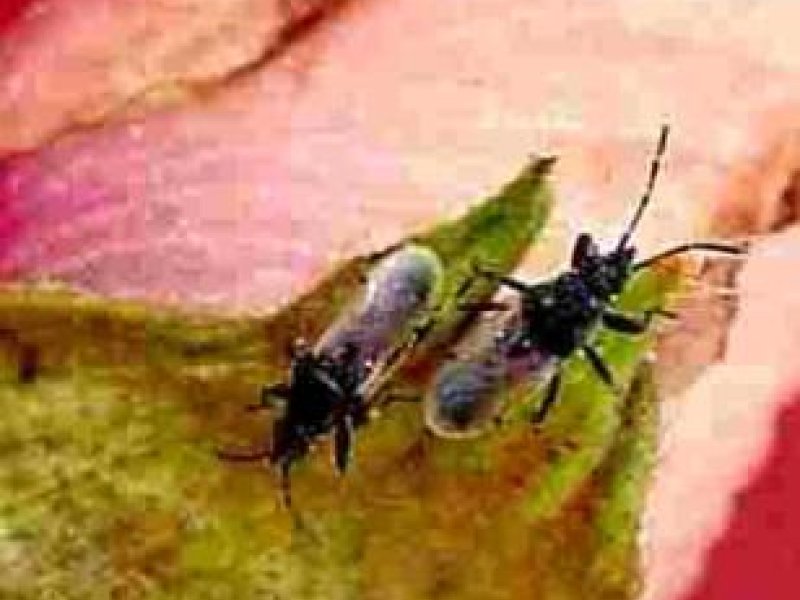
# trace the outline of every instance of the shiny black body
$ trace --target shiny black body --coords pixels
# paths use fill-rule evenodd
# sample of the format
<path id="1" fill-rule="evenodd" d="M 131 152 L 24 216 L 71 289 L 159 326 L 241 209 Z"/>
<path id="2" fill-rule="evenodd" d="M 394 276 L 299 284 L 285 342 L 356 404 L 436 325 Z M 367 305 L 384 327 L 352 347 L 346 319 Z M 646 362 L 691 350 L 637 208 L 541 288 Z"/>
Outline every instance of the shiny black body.
<path id="1" fill-rule="evenodd" d="M 334 464 L 339 472 L 344 473 L 348 465 L 354 429 L 367 421 L 368 406 L 360 388 L 369 373 L 369 365 L 360 357 L 358 348 L 352 344 L 347 344 L 331 356 L 304 349 L 295 353 L 290 371 L 289 385 L 266 388 L 262 391 L 262 406 L 276 405 L 282 408 L 282 413 L 274 420 L 269 458 L 271 465 L 280 468 L 285 500 L 290 504 L 289 485 L 289 472 L 292 464 L 307 454 L 313 442 L 320 437 L 333 433 L 333 448 Z"/>
<path id="2" fill-rule="evenodd" d="M 263 388 L 261 402 L 250 409 L 275 408 L 280 412 L 273 422 L 270 448 L 250 452 L 218 451 L 220 458 L 236 461 L 269 460 L 270 465 L 280 470 L 285 503 L 290 504 L 289 472 L 293 463 L 308 454 L 312 444 L 320 437 L 333 433 L 334 459 L 337 470 L 344 472 L 348 464 L 354 428 L 366 422 L 369 408 L 360 389 L 369 372 L 369 365 L 360 357 L 358 348 L 352 344 L 345 345 L 332 354 L 315 353 L 300 343 L 294 347 L 288 382 Z"/>
<path id="3" fill-rule="evenodd" d="M 616 390 L 616 385 L 611 371 L 601 356 L 589 343 L 590 334 L 599 324 L 622 334 L 639 334 L 646 331 L 653 315 L 671 315 L 656 307 L 640 315 L 626 315 L 615 310 L 612 305 L 634 273 L 665 258 L 693 250 L 706 250 L 739 255 L 745 250 L 740 246 L 719 243 L 697 242 L 674 247 L 642 261 L 635 261 L 636 249 L 628 243 L 649 201 L 666 145 L 668 129 L 665 125 L 662 130 L 645 193 L 630 224 L 613 250 L 601 254 L 589 233 L 584 233 L 579 236 L 574 246 L 569 267 L 551 279 L 537 283 L 529 283 L 476 266 L 477 275 L 493 279 L 520 294 L 517 324 L 512 330 L 501 333 L 511 338 L 509 354 L 525 355 L 532 352 L 562 360 L 580 350 L 602 380 Z M 543 420 L 557 396 L 561 380 L 558 366 L 548 384 L 542 404 L 533 419 L 537 422 Z M 509 309 L 507 305 L 495 302 L 465 304 L 464 309 L 477 312 Z"/>

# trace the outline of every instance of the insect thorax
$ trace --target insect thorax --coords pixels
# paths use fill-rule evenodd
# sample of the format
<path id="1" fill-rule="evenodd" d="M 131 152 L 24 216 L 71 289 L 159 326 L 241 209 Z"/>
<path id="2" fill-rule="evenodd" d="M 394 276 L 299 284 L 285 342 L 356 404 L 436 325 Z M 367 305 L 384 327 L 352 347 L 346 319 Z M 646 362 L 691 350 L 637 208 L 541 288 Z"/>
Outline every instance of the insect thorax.
<path id="1" fill-rule="evenodd" d="M 537 287 L 535 292 L 527 298 L 524 307 L 524 321 L 528 329 L 528 336 L 531 343 L 549 353 L 562 357 L 567 356 L 584 341 L 588 332 L 597 320 L 602 309 L 602 301 L 596 298 L 586 283 L 577 272 L 568 271 L 561 274 L 552 281 Z"/>
<path id="2" fill-rule="evenodd" d="M 626 248 L 620 251 L 614 251 L 604 255 L 598 255 L 586 257 L 579 266 L 576 273 L 590 291 L 594 297 L 604 302 L 608 301 L 611 297 L 620 293 L 631 274 L 632 264 L 635 250 L 631 248 Z"/>
<path id="3" fill-rule="evenodd" d="M 314 426 L 325 422 L 329 417 L 336 401 L 336 397 L 319 375 L 324 372 L 319 363 L 309 361 L 308 364 L 295 365 L 293 369 L 291 391 L 291 397 L 287 407 L 287 416 L 290 421 Z"/>

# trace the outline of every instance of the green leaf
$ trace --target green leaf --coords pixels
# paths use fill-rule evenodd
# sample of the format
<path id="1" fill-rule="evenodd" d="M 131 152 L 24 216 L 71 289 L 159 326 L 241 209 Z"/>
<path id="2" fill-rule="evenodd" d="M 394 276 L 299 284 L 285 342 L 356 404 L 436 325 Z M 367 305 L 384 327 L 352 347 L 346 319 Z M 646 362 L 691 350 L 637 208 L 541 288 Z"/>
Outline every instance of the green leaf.
<path id="1" fill-rule="evenodd" d="M 258 466 L 219 463 L 213 451 L 221 445 L 265 443 L 271 415 L 246 413 L 242 408 L 256 399 L 261 385 L 280 378 L 286 365 L 285 347 L 298 335 L 314 339 L 357 292 L 368 261 L 361 257 L 342 264 L 312 290 L 273 315 L 232 317 L 185 312 L 83 295 L 59 287 L 11 286 L 0 292 L 0 548 L 0 596 L 12 598 L 296 599 L 409 598 L 584 598 L 588 583 L 612 576 L 619 590 L 637 579 L 630 541 L 648 470 L 636 461 L 654 433 L 622 424 L 623 405 L 586 374 L 580 359 L 571 364 L 565 393 L 542 432 L 520 421 L 474 442 L 448 442 L 425 435 L 418 405 L 396 404 L 358 434 L 354 469 L 343 479 L 334 474 L 326 447 L 298 465 L 292 477 L 296 512 L 282 509 L 273 476 Z M 455 309 L 452 298 L 476 259 L 507 272 L 513 269 L 543 226 L 552 200 L 543 179 L 548 162 L 533 162 L 509 185 L 459 219 L 413 237 L 414 241 L 437 250 L 444 266 L 437 326 L 421 360 L 405 371 L 402 384 L 420 392 L 446 347 L 463 329 L 463 314 Z M 606 335 L 601 342 L 619 379 L 628 382 L 650 341 Z M 633 310 L 660 301 L 675 278 L 655 273 L 641 278 L 623 300 Z M 495 287 L 483 281 L 474 288 L 475 296 L 490 296 Z M 538 400 L 521 398 L 519 416 Z"/>

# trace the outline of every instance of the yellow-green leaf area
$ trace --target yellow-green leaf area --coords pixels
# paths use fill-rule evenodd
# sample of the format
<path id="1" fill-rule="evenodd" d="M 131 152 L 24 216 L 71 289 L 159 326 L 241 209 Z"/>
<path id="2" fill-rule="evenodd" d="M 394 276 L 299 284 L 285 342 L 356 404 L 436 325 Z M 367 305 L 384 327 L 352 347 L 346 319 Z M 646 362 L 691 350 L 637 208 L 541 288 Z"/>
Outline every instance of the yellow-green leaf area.
<path id="1" fill-rule="evenodd" d="M 625 416 L 631 402 L 612 396 L 587 374 L 580 358 L 569 365 L 565 394 L 542 429 L 533 429 L 523 417 L 537 397 L 519 399 L 519 418 L 478 441 L 455 443 L 425 435 L 418 404 L 394 404 L 357 434 L 355 465 L 345 478 L 335 476 L 325 444 L 293 470 L 294 511 L 282 507 L 274 477 L 260 465 L 233 465 L 216 460 L 215 449 L 224 444 L 265 444 L 272 415 L 245 412 L 263 384 L 280 379 L 286 366 L 285 347 L 298 335 L 315 339 L 357 293 L 368 261 L 359 257 L 340 265 L 306 294 L 274 314 L 234 316 L 202 314 L 80 294 L 58 287 L 11 285 L 0 292 L 0 504 L 0 598 L 127 599 L 418 599 L 584 598 L 588 588 L 598 597 L 625 597 L 638 581 L 633 536 L 650 466 L 640 458 L 653 441 L 653 429 Z M 547 160 L 532 163 L 496 195 L 477 204 L 464 217 L 413 236 L 414 242 L 437 250 L 444 264 L 436 326 L 429 341 L 396 382 L 403 390 L 421 393 L 427 379 L 465 323 L 452 298 L 476 259 L 510 272 L 544 227 L 552 198 L 545 181 Z M 621 382 L 629 382 L 649 342 L 602 334 L 600 342 Z M 655 272 L 639 279 L 622 301 L 632 311 L 660 302 L 674 277 Z M 489 296 L 495 287 L 483 281 L 476 286 L 475 296 Z"/>

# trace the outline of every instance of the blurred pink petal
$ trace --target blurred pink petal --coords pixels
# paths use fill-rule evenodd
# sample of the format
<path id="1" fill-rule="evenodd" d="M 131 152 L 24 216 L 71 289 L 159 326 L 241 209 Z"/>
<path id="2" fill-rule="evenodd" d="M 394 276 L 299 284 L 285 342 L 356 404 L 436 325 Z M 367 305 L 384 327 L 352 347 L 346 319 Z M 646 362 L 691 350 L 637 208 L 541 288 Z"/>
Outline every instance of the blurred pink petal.
<path id="1" fill-rule="evenodd" d="M 589 226 L 611 236 L 638 192 L 658 125 L 667 118 L 676 132 L 659 198 L 643 228 L 642 239 L 663 242 L 686 236 L 731 169 L 758 149 L 759 122 L 794 91 L 794 77 L 770 55 L 748 54 L 721 34 L 670 22 L 654 23 L 634 5 L 574 9 L 559 1 L 530 6 L 478 2 L 462 7 L 446 4 L 423 10 L 410 2 L 356 6 L 303 41 L 286 56 L 207 101 L 129 124 L 76 136 L 6 165 L 4 220 L 14 222 L 14 243 L 0 260 L 5 274 L 50 274 L 103 291 L 250 306 L 274 303 L 301 289 L 326 266 L 329 257 L 385 243 L 416 226 L 453 213 L 475 196 L 491 190 L 516 170 L 530 151 L 548 150 L 564 155 L 557 174 L 565 205 L 550 251 L 540 252 L 553 267 L 576 228 Z M 295 56 L 308 57 L 308 48 L 322 49 L 298 71 Z M 710 104 L 716 107 L 713 124 L 708 117 Z M 480 44 L 468 35 L 480 29 Z"/>
<path id="2" fill-rule="evenodd" d="M 214 83 L 281 51 L 293 32 L 339 0 L 161 0 L 145 2 L 121 2 L 113 0 L 36 0 L 19 7 L 12 16 L 16 17 L 0 42 L 0 125 L 0 151 L 31 148 L 70 128 L 95 124 L 126 113 L 188 101 Z"/>
<path id="3" fill-rule="evenodd" d="M 787 507 L 795 506 L 800 495 L 800 479 L 796 477 L 797 465 L 800 461 L 800 438 L 796 435 L 800 428 L 800 393 L 796 391 L 786 396 L 786 406 L 778 413 L 775 441 L 759 472 L 734 499 L 732 519 L 725 535 L 715 543 L 708 559 L 708 565 L 696 587 L 686 600 L 729 600 L 735 598 L 768 598 L 772 600 L 794 600 L 797 596 L 798 564 L 800 560 L 800 515 Z"/>
<path id="4" fill-rule="evenodd" d="M 561 154 L 554 177 L 561 199 L 547 239 L 532 254 L 526 270 L 537 274 L 560 265 L 570 239 L 583 227 L 612 238 L 640 192 L 659 125 L 666 120 L 674 126 L 667 166 L 639 239 L 648 248 L 686 238 L 714 223 L 718 232 L 763 232 L 779 223 L 779 211 L 797 201 L 791 187 L 798 161 L 800 51 L 794 29 L 799 10 L 791 3 L 722 0 L 711 5 L 690 0 L 588 3 L 483 0 L 432 3 L 401 0 L 394 2 L 355 3 L 249 77 L 236 78 L 214 95 L 133 122 L 66 137 L 54 145 L 4 163 L 0 185 L 0 275 L 7 277 L 53 276 L 103 292 L 237 308 L 267 309 L 305 288 L 340 256 L 382 246 L 423 225 L 457 213 L 515 173 L 531 151 Z M 790 358 L 800 336 L 788 322 L 798 312 L 788 274 L 797 272 L 798 247 L 786 250 L 779 268 L 767 253 L 785 240 L 762 246 L 743 276 L 746 296 L 723 363 L 688 390 L 670 427 L 648 522 L 649 600 L 677 599 L 699 571 L 703 554 L 726 526 L 731 496 L 755 473 L 767 451 L 783 383 L 799 368 Z M 0 106 L 44 107 L 73 105 L 22 78 L 21 90 L 6 86 Z M 10 144 L 29 144 L 64 121 L 61 108 L 57 119 L 45 110 L 43 127 L 28 119 L 5 135 Z M 36 68 L 42 47 L 21 45 L 19 62 L 50 78 L 49 67 Z M 93 86 L 84 82 L 87 106 L 97 102 Z M 776 292 L 763 301 L 756 298 L 765 288 Z"/>
<path id="5" fill-rule="evenodd" d="M 750 479 L 758 477 L 773 441 L 778 413 L 794 398 L 791 393 L 800 382 L 800 358 L 796 350 L 800 341 L 800 287 L 791 281 L 800 264 L 800 227 L 794 227 L 757 245 L 739 277 L 741 298 L 739 311 L 728 338 L 727 351 L 723 362 L 713 367 L 686 394 L 669 402 L 658 473 L 652 493 L 645 534 L 651 552 L 648 558 L 650 592 L 645 598 L 662 599 L 677 598 L 700 572 L 702 554 L 721 536 L 720 544 L 730 545 L 727 532 L 737 494 L 746 488 Z M 776 488 L 771 510 L 778 514 L 788 514 L 800 498 L 787 489 Z M 773 552 L 762 537 L 755 540 L 738 556 L 755 558 Z M 788 542 L 800 533 L 788 529 L 783 534 Z M 793 592 L 800 590 L 800 581 L 795 578 Z"/>

